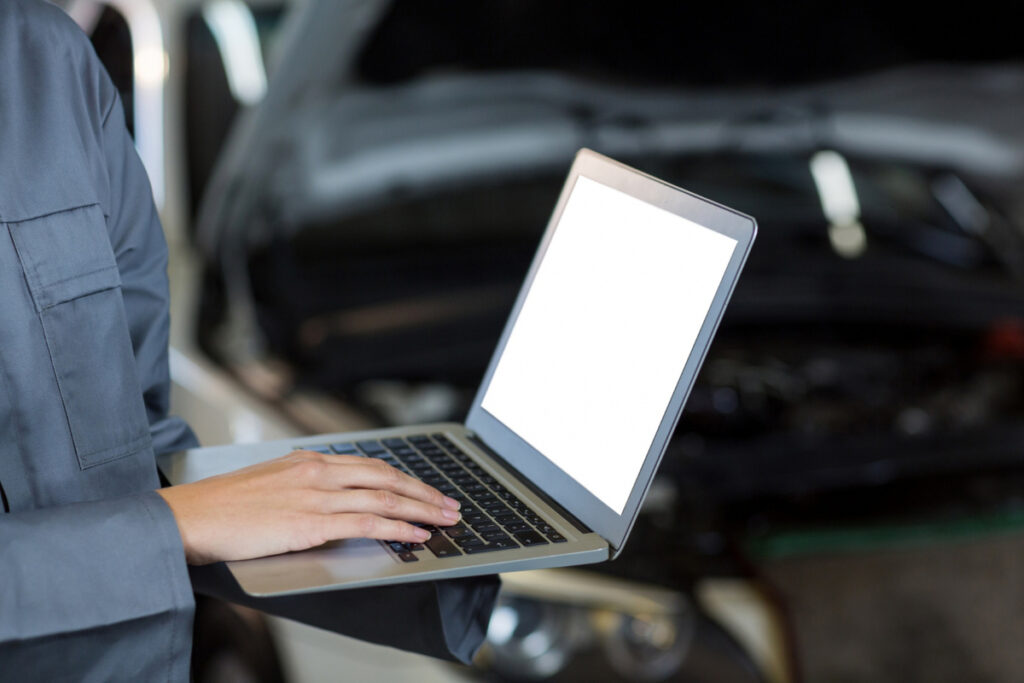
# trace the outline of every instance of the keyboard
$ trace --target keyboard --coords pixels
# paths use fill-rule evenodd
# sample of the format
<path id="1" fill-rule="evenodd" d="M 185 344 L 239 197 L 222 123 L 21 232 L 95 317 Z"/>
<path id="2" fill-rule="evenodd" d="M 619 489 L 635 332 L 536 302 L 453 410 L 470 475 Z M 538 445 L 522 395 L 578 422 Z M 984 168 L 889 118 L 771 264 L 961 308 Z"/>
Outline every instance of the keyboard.
<path id="1" fill-rule="evenodd" d="M 563 542 L 567 540 L 546 520 L 489 474 L 444 434 L 438 434 L 337 443 L 302 448 L 329 454 L 357 455 L 379 459 L 426 483 L 460 502 L 461 520 L 453 526 L 441 527 L 425 524 L 416 524 L 431 532 L 431 537 L 423 543 L 381 542 L 403 562 L 416 562 L 426 553 L 435 558 L 446 558 Z"/>

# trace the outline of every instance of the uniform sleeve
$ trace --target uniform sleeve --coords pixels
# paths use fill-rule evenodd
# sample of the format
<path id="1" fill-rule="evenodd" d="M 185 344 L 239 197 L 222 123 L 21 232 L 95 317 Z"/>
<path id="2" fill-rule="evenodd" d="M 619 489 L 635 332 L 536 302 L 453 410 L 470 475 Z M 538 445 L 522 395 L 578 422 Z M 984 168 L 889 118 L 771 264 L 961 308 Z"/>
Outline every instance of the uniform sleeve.
<path id="1" fill-rule="evenodd" d="M 80 681 L 188 681 L 193 598 L 179 538 L 168 508 L 155 492 L 122 498 L 7 514 L 0 525 L 0 668 L 0 678 L 13 680 Z"/>
<path id="2" fill-rule="evenodd" d="M 147 479 L 122 495 L 85 502 L 32 509 L 14 509 L 0 516 L 0 679 L 52 681 L 188 681 L 194 601 L 180 537 L 171 511 L 149 484 Z M 125 131 L 120 105 L 108 80 L 87 78 L 102 71 L 94 54 L 82 59 L 84 77 L 72 85 L 90 94 L 107 95 L 96 154 L 89 158 L 102 170 L 107 186 L 104 210 L 122 281 L 126 315 L 155 449 L 167 450 L 195 444 L 185 424 L 168 418 L 166 248 L 145 175 Z M 88 48 L 88 42 L 54 9 L 41 4 L 24 6 L 47 21 L 27 28 L 56 31 L 64 41 L 55 45 L 82 46 L 71 51 L 76 57 Z M 86 108 L 80 99 L 54 92 L 54 106 Z M 60 67 L 70 73 L 82 64 L 67 62 Z M 53 169 L 54 183 L 65 169 Z M 154 466 L 152 486 L 157 486 Z"/>
<path id="3" fill-rule="evenodd" d="M 147 176 L 126 129 L 122 105 L 114 93 L 104 118 L 102 132 L 110 189 L 108 227 L 122 282 L 122 291 L 137 367 L 155 452 L 159 454 L 197 446 L 198 442 L 186 423 L 179 418 L 168 416 L 170 385 L 168 366 L 169 320 L 169 296 L 167 276 L 167 247 L 152 199 L 152 192 Z"/>
<path id="4" fill-rule="evenodd" d="M 199 588 L 208 594 L 357 638 L 428 655 L 468 663 L 482 643 L 499 584 L 496 577 L 419 584 L 283 598 L 257 600 L 241 592 L 223 565 L 193 570 Z M 169 326 L 166 245 L 153 205 L 147 177 L 124 126 L 122 107 L 114 94 L 103 121 L 103 146 L 109 178 L 108 227 L 122 282 L 122 292 L 140 382 L 156 454 L 197 446 L 195 438 L 183 420 L 168 416 L 169 386 L 167 355 Z M 186 598 L 191 601 L 180 541 L 174 521 L 160 498 L 156 496 L 120 502 L 126 533 L 156 531 L 152 538 L 137 540 L 151 545 L 129 560 L 142 568 L 163 560 L 167 585 L 152 587 L 154 593 L 167 590 L 166 598 Z M 131 647 L 127 642 L 119 642 L 119 648 Z M 118 579 L 130 582 L 129 573 Z M 137 515 L 143 507 L 147 516 Z"/>
<path id="5" fill-rule="evenodd" d="M 224 563 L 190 568 L 196 592 L 243 605 L 365 641 L 439 658 L 469 664 L 484 641 L 490 617 L 501 586 L 497 576 L 419 583 L 268 598 L 255 598 L 243 592 Z"/>

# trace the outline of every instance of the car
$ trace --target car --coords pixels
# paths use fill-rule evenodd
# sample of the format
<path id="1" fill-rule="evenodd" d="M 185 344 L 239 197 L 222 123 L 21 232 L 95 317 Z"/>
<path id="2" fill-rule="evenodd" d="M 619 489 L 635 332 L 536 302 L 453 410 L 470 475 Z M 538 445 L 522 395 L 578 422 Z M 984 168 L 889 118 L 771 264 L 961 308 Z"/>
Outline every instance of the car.
<path id="1" fill-rule="evenodd" d="M 1024 403 L 1024 306 L 1020 282 L 1024 259 L 1023 56 L 1003 25 L 965 23 L 957 41 L 938 40 L 931 21 L 885 8 L 838 10 L 828 20 L 812 12 L 676 6 L 640 13 L 630 6 L 581 14 L 573 4 L 451 2 L 442 7 L 401 2 L 307 2 L 286 15 L 264 99 L 238 110 L 228 133 L 192 139 L 225 140 L 193 194 L 203 198 L 186 230 L 199 262 L 198 305 L 180 342 L 299 430 L 309 432 L 463 417 L 576 150 L 584 145 L 758 217 L 760 236 L 630 543 L 621 560 L 570 575 L 580 595 L 566 597 L 562 572 L 509 577 L 479 668 L 497 679 L 680 680 L 714 671 L 716 680 L 787 680 L 801 669 L 813 679 L 830 648 L 807 648 L 811 624 L 838 643 L 843 637 L 819 599 L 805 609 L 792 557 L 847 548 L 847 562 L 830 564 L 831 585 L 841 587 L 865 536 L 906 538 L 935 520 L 1009 519 L 1023 492 L 1018 448 Z M 905 672 L 864 645 L 872 681 Z M 922 613 L 919 607 L 887 618 L 892 625 Z M 761 625 L 752 637 L 737 614 Z M 928 659 L 910 645 L 901 656 Z M 641 598 L 609 603 L 608 594 Z"/>

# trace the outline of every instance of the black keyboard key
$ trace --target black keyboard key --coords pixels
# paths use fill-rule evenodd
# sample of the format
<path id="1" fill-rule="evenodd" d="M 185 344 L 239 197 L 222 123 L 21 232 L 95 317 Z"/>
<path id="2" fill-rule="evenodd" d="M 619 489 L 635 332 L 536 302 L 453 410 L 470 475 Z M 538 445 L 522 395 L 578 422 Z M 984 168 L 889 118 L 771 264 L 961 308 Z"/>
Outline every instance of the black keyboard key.
<path id="1" fill-rule="evenodd" d="M 546 544 L 549 542 L 536 531 L 531 530 L 529 531 L 521 532 L 515 534 L 515 539 L 524 546 Z"/>
<path id="2" fill-rule="evenodd" d="M 404 552 L 408 550 L 404 543 L 395 541 L 386 542 L 390 548 L 397 553 Z"/>
<path id="3" fill-rule="evenodd" d="M 514 521 L 522 521 L 522 518 L 509 508 L 505 508 L 504 510 L 496 510 L 491 513 L 494 518 L 503 524 Z"/>
<path id="4" fill-rule="evenodd" d="M 480 534 L 498 532 L 503 533 L 500 526 L 489 520 L 475 523 L 470 523 L 470 526 Z"/>
<path id="5" fill-rule="evenodd" d="M 361 441 L 357 443 L 358 448 L 368 455 L 372 455 L 378 453 L 383 453 L 386 449 L 377 441 Z"/>
<path id="6" fill-rule="evenodd" d="M 396 448 L 407 447 L 405 440 L 401 438 L 387 438 L 382 441 L 383 445 L 389 448 Z"/>
<path id="7" fill-rule="evenodd" d="M 443 534 L 435 533 L 425 543 L 426 546 L 436 557 L 441 558 L 456 556 L 461 554 L 457 547 L 450 542 Z"/>
<path id="8" fill-rule="evenodd" d="M 479 534 L 482 538 L 490 543 L 507 540 L 511 540 L 509 536 L 503 531 L 499 529 L 486 531 L 480 531 Z"/>
<path id="9" fill-rule="evenodd" d="M 406 563 L 419 561 L 419 558 L 412 552 L 407 551 L 401 552 L 398 555 L 401 560 Z"/>
<path id="10" fill-rule="evenodd" d="M 358 455 L 359 451 L 355 444 L 350 442 L 345 442 L 343 443 L 334 443 L 329 445 L 334 451 L 334 452 L 339 454 Z"/>
<path id="11" fill-rule="evenodd" d="M 509 512 L 512 510 L 500 500 L 493 500 L 481 503 L 481 507 L 493 516 Z"/>
<path id="12" fill-rule="evenodd" d="M 520 546 L 511 538 L 507 536 L 503 539 L 490 540 L 489 544 L 496 549 L 502 549 L 517 548 Z"/>
<path id="13" fill-rule="evenodd" d="M 475 536 L 469 536 L 465 537 L 454 539 L 455 544 L 465 552 L 465 553 L 470 554 L 473 549 L 486 545 L 485 542 Z"/>
<path id="14" fill-rule="evenodd" d="M 462 513 L 462 520 L 469 524 L 478 524 L 490 523 L 490 518 L 482 513 L 477 512 L 477 513 L 470 514 Z"/>
<path id="15" fill-rule="evenodd" d="M 549 541 L 556 543 L 560 543 L 568 541 L 566 538 L 557 532 L 551 532 L 546 534 L 545 534 Z"/>
<path id="16" fill-rule="evenodd" d="M 457 524 L 457 525 L 444 529 L 444 533 L 450 538 L 455 539 L 474 535 L 472 531 L 467 527 L 461 524 Z"/>
<path id="17" fill-rule="evenodd" d="M 514 522 L 503 524 L 506 530 L 515 534 L 528 531 L 532 531 L 532 527 L 521 521 L 517 521 L 519 522 Z"/>
<path id="18" fill-rule="evenodd" d="M 424 545 L 420 543 L 406 543 L 407 548 L 412 551 L 420 551 L 424 549 Z"/>
<path id="19" fill-rule="evenodd" d="M 322 446 L 308 446 L 300 447 L 304 450 L 308 450 L 324 454 L 334 454 L 334 451 L 330 447 L 326 445 Z"/>

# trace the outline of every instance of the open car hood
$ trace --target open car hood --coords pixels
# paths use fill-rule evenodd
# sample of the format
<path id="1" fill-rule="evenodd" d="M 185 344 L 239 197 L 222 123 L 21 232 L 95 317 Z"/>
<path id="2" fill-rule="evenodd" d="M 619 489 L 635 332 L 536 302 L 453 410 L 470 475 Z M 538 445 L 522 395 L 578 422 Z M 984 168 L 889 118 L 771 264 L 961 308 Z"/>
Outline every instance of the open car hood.
<path id="1" fill-rule="evenodd" d="M 386 3 L 311 2 L 295 12 L 281 38 L 280 60 L 271 77 L 267 97 L 258 106 L 242 112 L 227 141 L 198 219 L 197 240 L 208 257 L 265 243 L 276 230 L 296 230 L 323 217 L 353 214 L 399 196 L 412 197 L 446 186 L 516 177 L 518 172 L 565 168 L 575 151 L 584 145 L 614 157 L 724 153 L 808 154 L 829 148 L 854 157 L 897 161 L 949 169 L 977 183 L 1020 212 L 1024 199 L 1011 196 L 1024 178 L 1024 131 L 1019 115 L 1024 109 L 1024 66 L 1015 64 L 976 66 L 937 65 L 901 68 L 848 79 L 784 89 L 709 89 L 629 88 L 553 71 L 507 72 L 428 75 L 399 84 L 368 86 L 353 78 L 353 63 L 362 40 L 386 8 Z"/>

